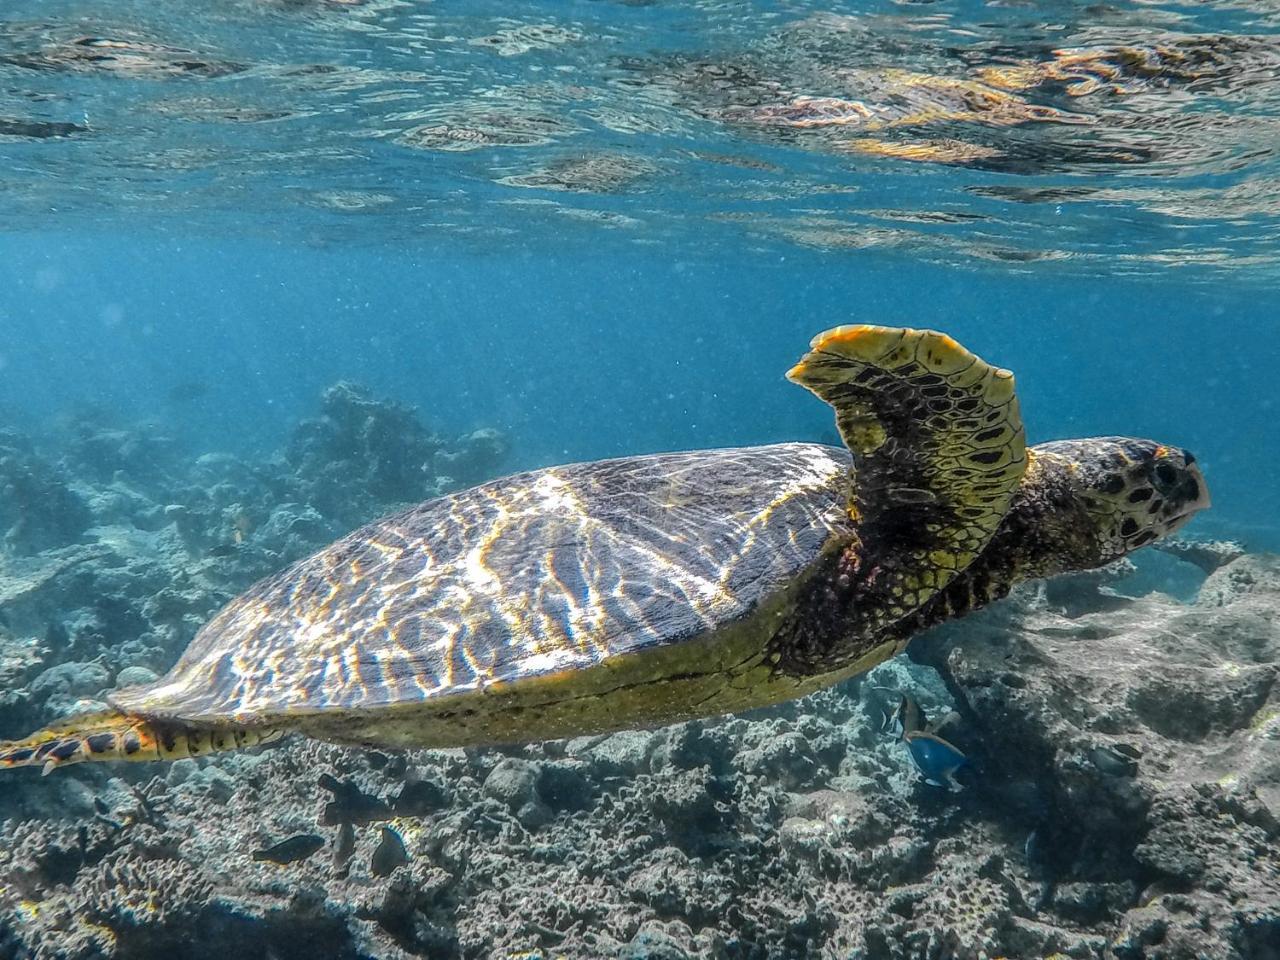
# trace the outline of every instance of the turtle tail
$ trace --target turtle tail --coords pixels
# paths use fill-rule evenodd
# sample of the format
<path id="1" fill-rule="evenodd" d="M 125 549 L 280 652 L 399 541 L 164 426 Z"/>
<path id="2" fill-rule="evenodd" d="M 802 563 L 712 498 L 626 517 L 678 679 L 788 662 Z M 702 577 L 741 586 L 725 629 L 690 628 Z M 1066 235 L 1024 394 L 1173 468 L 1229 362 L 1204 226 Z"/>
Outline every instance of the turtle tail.
<path id="1" fill-rule="evenodd" d="M 140 761 L 173 760 L 248 747 L 278 739 L 285 731 L 238 727 L 193 727 L 178 721 L 152 719 L 116 711 L 104 711 L 78 715 L 38 731 L 20 740 L 0 742 L 0 769 L 40 765 L 45 775 L 60 765 L 88 761 Z"/>

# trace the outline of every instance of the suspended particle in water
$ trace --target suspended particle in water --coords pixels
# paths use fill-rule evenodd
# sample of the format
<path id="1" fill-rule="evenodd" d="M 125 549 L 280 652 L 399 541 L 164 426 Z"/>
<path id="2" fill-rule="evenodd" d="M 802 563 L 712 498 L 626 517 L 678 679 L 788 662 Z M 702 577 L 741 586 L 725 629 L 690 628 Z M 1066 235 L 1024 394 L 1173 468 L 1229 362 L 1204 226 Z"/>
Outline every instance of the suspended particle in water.
<path id="1" fill-rule="evenodd" d="M 63 277 L 60 271 L 53 267 L 45 267 L 37 271 L 34 276 L 34 285 L 39 292 L 49 293 L 54 291 L 61 285 Z"/>

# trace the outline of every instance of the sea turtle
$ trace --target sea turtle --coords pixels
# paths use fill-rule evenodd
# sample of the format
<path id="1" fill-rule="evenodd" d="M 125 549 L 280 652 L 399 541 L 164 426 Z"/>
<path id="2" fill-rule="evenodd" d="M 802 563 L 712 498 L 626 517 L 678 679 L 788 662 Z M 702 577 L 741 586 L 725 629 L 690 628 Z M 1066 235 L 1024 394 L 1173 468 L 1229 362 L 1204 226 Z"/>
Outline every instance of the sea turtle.
<path id="1" fill-rule="evenodd" d="M 1203 477 L 1189 452 L 1149 441 L 1114 437 L 1052 442 L 1027 449 L 1011 373 L 990 366 L 941 333 L 862 325 L 823 332 L 788 376 L 832 405 L 846 449 L 804 442 L 629 457 L 525 472 L 442 497 L 370 524 L 245 591 L 211 619 L 168 675 L 152 683 L 114 692 L 109 711 L 76 716 L 19 741 L 0 744 L 0 765 L 45 767 L 86 760 L 182 758 L 257 744 L 293 731 L 325 740 L 381 747 L 450 746 L 521 742 L 649 726 L 778 703 L 860 673 L 900 651 L 917 630 L 984 605 L 1022 580 L 1103 565 L 1180 527 L 1209 501 Z"/>

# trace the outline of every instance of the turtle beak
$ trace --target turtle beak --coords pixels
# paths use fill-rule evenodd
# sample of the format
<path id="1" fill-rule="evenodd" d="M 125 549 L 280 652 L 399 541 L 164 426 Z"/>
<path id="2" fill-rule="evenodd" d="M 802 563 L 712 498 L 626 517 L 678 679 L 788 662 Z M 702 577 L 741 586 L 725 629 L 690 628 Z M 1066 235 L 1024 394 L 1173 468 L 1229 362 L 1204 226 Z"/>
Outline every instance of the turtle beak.
<path id="1" fill-rule="evenodd" d="M 1194 456 L 1186 451 L 1188 480 L 1195 483 L 1200 494 L 1189 503 L 1190 512 L 1194 512 L 1211 507 L 1211 498 L 1208 486 L 1200 469 L 1195 463 Z"/>
<path id="2" fill-rule="evenodd" d="M 1211 506 L 1211 498 L 1208 486 L 1193 454 L 1189 451 L 1183 450 L 1184 465 L 1181 478 L 1172 496 L 1179 501 L 1176 516 L 1169 525 L 1169 532 L 1173 532 L 1185 525 L 1196 513 Z"/>

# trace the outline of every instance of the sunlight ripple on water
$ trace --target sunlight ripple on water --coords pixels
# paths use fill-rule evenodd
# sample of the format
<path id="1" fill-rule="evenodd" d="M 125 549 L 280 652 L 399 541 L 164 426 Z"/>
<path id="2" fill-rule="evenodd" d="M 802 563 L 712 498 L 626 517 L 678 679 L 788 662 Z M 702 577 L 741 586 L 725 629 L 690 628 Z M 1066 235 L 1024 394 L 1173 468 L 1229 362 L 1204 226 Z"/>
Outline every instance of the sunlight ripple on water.
<path id="1" fill-rule="evenodd" d="M 1177 264 L 1218 270 L 1275 261 L 1280 133 L 1280 7 L 1260 3 L 1142 4 L 1123 8 L 1090 4 L 910 3 L 717 3 L 426 4 L 387 0 L 247 0 L 198 8 L 173 0 L 116 3 L 95 13 L 67 0 L 7 4 L 0 21 L 0 134 L 10 228 L 30 228 L 71 217 L 178 217 L 190 233 L 225 216 L 254 217 L 261 232 L 298 231 L 311 243 L 434 241 L 485 247 L 519 231 L 571 243 L 608 231 L 640 244 L 698 242 L 722 233 L 765 248 L 795 244 L 832 253 L 878 248 L 947 263 L 1060 261 L 1095 273 L 1142 274 Z"/>

